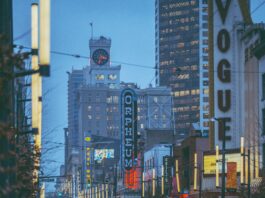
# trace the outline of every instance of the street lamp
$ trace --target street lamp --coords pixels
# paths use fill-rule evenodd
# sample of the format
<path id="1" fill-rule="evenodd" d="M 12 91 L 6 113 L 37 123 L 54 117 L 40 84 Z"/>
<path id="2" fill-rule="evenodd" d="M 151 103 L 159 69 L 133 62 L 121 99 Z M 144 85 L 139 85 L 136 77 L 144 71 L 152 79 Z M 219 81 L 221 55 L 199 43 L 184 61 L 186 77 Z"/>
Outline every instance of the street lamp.
<path id="1" fill-rule="evenodd" d="M 223 120 L 219 118 L 212 118 L 211 121 L 217 121 L 219 126 L 218 129 L 220 130 L 221 127 L 222 131 L 222 136 L 223 134 L 222 141 L 222 186 L 221 197 L 224 198 L 225 198 L 225 155 L 226 143 L 225 139 L 226 137 L 225 133 Z M 219 132 L 220 134 L 220 131 Z"/>

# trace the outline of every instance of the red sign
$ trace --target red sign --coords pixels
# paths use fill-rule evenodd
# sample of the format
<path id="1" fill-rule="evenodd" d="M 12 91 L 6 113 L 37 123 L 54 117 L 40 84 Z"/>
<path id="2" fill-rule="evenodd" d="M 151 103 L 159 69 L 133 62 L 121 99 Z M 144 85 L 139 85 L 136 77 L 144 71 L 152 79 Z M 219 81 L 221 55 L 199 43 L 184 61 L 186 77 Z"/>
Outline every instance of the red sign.
<path id="1" fill-rule="evenodd" d="M 235 162 L 227 162 L 227 175 L 226 188 L 229 189 L 237 189 L 237 163 Z"/>

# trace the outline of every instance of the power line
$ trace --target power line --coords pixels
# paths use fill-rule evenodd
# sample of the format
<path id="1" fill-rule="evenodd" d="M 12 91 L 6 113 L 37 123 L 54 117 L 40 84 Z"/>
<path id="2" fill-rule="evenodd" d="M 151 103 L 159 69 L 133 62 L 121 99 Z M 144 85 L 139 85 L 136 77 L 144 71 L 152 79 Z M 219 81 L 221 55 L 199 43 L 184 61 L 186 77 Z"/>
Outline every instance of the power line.
<path id="1" fill-rule="evenodd" d="M 257 6 L 251 13 L 252 14 L 256 12 L 259 8 L 265 4 L 265 0 Z"/>

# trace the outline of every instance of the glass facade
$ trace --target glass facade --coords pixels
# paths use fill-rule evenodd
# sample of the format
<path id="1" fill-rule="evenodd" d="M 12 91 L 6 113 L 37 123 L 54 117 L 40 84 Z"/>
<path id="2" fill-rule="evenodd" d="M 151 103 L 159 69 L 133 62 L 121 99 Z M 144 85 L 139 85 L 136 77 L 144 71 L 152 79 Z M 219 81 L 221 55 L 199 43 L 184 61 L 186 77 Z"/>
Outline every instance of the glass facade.
<path id="1" fill-rule="evenodd" d="M 177 134 L 184 136 L 188 134 L 192 126 L 192 123 L 200 123 L 201 130 L 206 134 L 208 129 L 207 119 L 203 118 L 203 114 L 208 114 L 208 42 L 207 5 L 207 1 L 197 0 L 157 0 L 156 3 L 156 64 L 156 84 L 162 86 L 168 86 L 172 88 L 172 94 L 174 98 L 175 125 Z"/>

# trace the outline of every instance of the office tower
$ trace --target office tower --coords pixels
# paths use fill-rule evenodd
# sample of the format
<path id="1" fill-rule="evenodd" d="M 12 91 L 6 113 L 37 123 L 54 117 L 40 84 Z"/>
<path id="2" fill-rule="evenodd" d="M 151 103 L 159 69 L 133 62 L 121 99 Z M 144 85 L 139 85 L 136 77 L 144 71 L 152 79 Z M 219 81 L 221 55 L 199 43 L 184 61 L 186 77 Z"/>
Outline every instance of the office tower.
<path id="1" fill-rule="evenodd" d="M 78 150 L 79 146 L 81 145 L 79 141 L 78 126 L 78 94 L 77 94 L 79 86 L 81 86 L 83 81 L 83 74 L 82 70 L 71 70 L 73 72 L 69 73 L 68 84 L 68 130 L 66 138 L 67 143 L 66 160 L 65 160 L 67 164 L 66 167 L 67 167 L 66 172 L 70 174 L 72 172 L 73 166 L 73 159 L 74 161 L 73 155 L 76 156 L 75 151 L 73 150 Z"/>
<path id="2" fill-rule="evenodd" d="M 156 62 L 156 84 L 162 86 L 168 86 L 172 88 L 172 93 L 174 100 L 175 123 L 177 138 L 179 141 L 185 138 L 191 129 L 196 127 L 200 129 L 203 136 L 208 136 L 208 41 L 207 20 L 208 16 L 207 12 L 207 0 L 156 0 L 155 12 Z"/>

